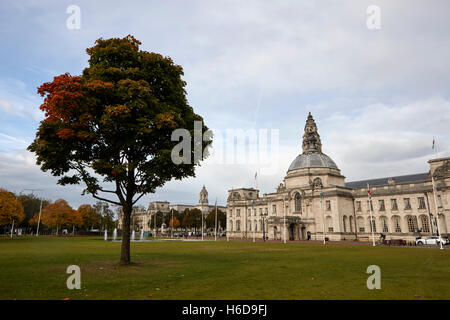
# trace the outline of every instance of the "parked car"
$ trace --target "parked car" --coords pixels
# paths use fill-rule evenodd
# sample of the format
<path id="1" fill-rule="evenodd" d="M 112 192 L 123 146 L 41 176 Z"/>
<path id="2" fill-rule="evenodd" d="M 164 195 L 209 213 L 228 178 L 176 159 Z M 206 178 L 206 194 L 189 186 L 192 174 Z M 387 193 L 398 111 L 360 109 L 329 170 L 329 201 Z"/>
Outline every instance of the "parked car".
<path id="1" fill-rule="evenodd" d="M 183 237 L 184 235 L 184 233 L 180 232 L 174 232 L 173 235 L 175 237 Z"/>
<path id="2" fill-rule="evenodd" d="M 416 239 L 416 245 L 438 245 L 440 244 L 440 240 L 439 236 L 430 236 L 426 237 L 421 237 Z M 442 238 L 442 242 L 444 246 L 445 245 L 449 243 L 448 239 Z"/>

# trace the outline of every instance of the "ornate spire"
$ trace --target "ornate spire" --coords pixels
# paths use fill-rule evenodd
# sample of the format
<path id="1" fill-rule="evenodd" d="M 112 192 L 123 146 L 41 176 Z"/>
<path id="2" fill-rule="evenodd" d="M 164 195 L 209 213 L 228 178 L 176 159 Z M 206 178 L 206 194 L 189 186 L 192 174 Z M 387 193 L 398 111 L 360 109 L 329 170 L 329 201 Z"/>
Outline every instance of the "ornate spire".
<path id="1" fill-rule="evenodd" d="M 318 133 L 316 124 L 310 112 L 309 112 L 304 131 L 302 149 L 303 147 L 303 153 L 308 153 L 317 152 L 322 153 L 322 147 L 320 137 Z"/>
<path id="2" fill-rule="evenodd" d="M 208 193 L 204 185 L 203 186 L 203 187 L 200 193 L 200 196 L 199 203 L 204 204 L 208 204 Z"/>

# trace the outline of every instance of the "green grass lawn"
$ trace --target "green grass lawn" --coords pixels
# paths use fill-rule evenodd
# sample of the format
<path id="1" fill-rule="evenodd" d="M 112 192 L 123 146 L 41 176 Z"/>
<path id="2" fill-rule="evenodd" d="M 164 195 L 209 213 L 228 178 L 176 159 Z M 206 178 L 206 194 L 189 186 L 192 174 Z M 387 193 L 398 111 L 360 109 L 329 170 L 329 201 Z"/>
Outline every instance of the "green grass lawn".
<path id="1" fill-rule="evenodd" d="M 450 299 L 450 251 L 427 248 L 374 247 L 357 245 L 338 245 L 265 243 L 213 241 L 197 242 L 158 242 L 132 243 L 132 260 L 136 263 L 130 266 L 119 266 L 120 243 L 106 242 L 98 238 L 44 237 L 0 238 L 0 299 L 228 299 Z M 81 290 L 68 290 L 66 286 L 66 268 L 70 265 L 78 265 L 81 269 Z M 366 286 L 368 265 L 378 265 L 381 269 L 381 290 L 368 290 Z"/>

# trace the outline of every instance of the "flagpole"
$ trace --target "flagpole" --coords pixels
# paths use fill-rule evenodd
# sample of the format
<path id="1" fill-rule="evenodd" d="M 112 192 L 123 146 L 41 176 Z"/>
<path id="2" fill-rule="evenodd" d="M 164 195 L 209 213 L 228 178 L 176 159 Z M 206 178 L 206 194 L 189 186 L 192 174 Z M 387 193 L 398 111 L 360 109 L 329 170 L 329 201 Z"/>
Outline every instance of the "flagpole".
<path id="1" fill-rule="evenodd" d="M 435 141 L 435 157 L 437 160 L 438 156 L 437 148 L 437 144 Z"/>
<path id="2" fill-rule="evenodd" d="M 255 233 L 256 225 L 254 225 L 253 228 L 253 242 L 255 242 Z M 255 213 L 254 204 L 254 200 L 252 200 L 252 209 Z"/>
<path id="3" fill-rule="evenodd" d="M 321 196 L 320 200 L 321 206 L 322 215 L 323 225 L 323 242 L 324 246 L 326 244 L 326 240 L 325 225 L 325 217 L 324 213 L 323 198 L 323 192 L 321 192 Z"/>
<path id="4" fill-rule="evenodd" d="M 375 246 L 374 228 L 373 222 L 374 223 L 375 221 L 373 220 L 371 206 L 371 194 L 368 182 L 367 184 L 368 196 L 369 201 L 368 206 L 369 206 L 370 218 L 370 229 L 371 227 L 372 238 L 373 246 Z"/>
<path id="5" fill-rule="evenodd" d="M 39 230 L 41 217 L 42 205 L 42 200 L 41 198 L 40 209 L 39 213 L 38 222 L 36 236 L 40 235 L 39 234 Z"/>
<path id="6" fill-rule="evenodd" d="M 284 211 L 283 209 L 284 213 L 283 228 L 283 233 L 284 243 L 286 243 L 286 209 L 285 200 L 285 196 L 283 196 L 283 203 Z"/>
<path id="7" fill-rule="evenodd" d="M 440 228 L 439 217 L 437 201 L 435 184 L 434 182 L 434 178 L 432 175 L 432 183 L 434 200 L 435 206 L 435 210 L 437 222 L 437 226 L 439 235 L 440 249 L 444 249 L 442 243 L 442 238 Z"/>
<path id="8" fill-rule="evenodd" d="M 216 197 L 215 210 L 215 241 L 217 241 L 217 199 Z"/>
<path id="9" fill-rule="evenodd" d="M 204 221 L 203 212 L 203 204 L 204 200 L 202 200 L 201 203 L 201 209 L 202 207 L 201 211 L 202 227 L 202 242 L 204 239 L 204 226 L 203 219 Z"/>

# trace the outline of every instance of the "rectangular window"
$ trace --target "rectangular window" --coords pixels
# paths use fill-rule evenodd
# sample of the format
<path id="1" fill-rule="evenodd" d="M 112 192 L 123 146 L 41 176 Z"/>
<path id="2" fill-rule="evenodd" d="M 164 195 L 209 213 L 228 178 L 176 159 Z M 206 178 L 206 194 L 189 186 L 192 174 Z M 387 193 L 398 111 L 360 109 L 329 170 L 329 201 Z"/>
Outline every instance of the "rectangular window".
<path id="1" fill-rule="evenodd" d="M 384 200 L 379 200 L 379 210 L 381 211 L 385 211 L 385 204 Z"/>
<path id="2" fill-rule="evenodd" d="M 356 201 L 356 210 L 357 212 L 361 212 L 361 201 Z"/>
<path id="3" fill-rule="evenodd" d="M 404 198 L 404 209 L 407 210 L 411 210 L 411 208 L 410 199 L 408 198 Z"/>
<path id="4" fill-rule="evenodd" d="M 441 208 L 443 207 L 441 195 L 438 195 L 437 197 L 438 207 Z"/>
<path id="5" fill-rule="evenodd" d="M 259 208 L 259 215 L 262 215 L 263 211 L 262 212 L 262 208 Z"/>
<path id="6" fill-rule="evenodd" d="M 257 210 L 255 208 L 254 210 L 254 216 L 258 215 L 257 214 Z"/>
<path id="7" fill-rule="evenodd" d="M 276 214 L 276 205 L 273 205 L 272 208 L 273 214 Z"/>
<path id="8" fill-rule="evenodd" d="M 329 211 L 331 210 L 331 202 L 332 201 L 328 200 L 326 202 L 326 210 Z"/>
<path id="9" fill-rule="evenodd" d="M 236 216 L 239 217 L 240 217 L 240 209 L 236 209 Z"/>
<path id="10" fill-rule="evenodd" d="M 419 197 L 418 199 L 419 205 L 419 209 L 424 209 L 426 208 L 425 203 L 424 197 Z"/>
<path id="11" fill-rule="evenodd" d="M 240 220 L 237 220 L 236 223 L 236 231 L 240 231 Z"/>
<path id="12" fill-rule="evenodd" d="M 398 209 L 397 200 L 395 199 L 391 199 L 391 210 L 397 211 Z"/>
<path id="13" fill-rule="evenodd" d="M 369 200 L 371 201 L 367 200 L 367 206 L 369 211 L 369 207 L 370 205 L 370 210 L 373 211 L 373 204 L 371 200 Z"/>
<path id="14" fill-rule="evenodd" d="M 232 208 L 229 212 L 231 218 L 233 216 L 233 212 Z"/>

